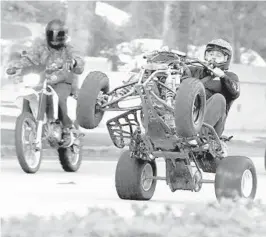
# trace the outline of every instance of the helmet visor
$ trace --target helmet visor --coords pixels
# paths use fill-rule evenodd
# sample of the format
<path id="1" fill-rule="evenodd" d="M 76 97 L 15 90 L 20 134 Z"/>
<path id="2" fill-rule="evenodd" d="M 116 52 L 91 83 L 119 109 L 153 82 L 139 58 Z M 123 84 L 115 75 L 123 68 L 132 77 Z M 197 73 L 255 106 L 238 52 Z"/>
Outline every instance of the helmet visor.
<path id="1" fill-rule="evenodd" d="M 209 50 L 211 51 L 206 51 L 205 56 L 205 60 L 209 62 L 213 62 L 218 63 L 218 64 L 227 62 L 228 56 L 223 54 L 222 52 L 215 50 Z"/>
<path id="2" fill-rule="evenodd" d="M 53 30 L 47 32 L 48 41 L 53 45 L 56 45 L 64 43 L 66 39 L 66 35 L 64 31 L 56 31 L 54 30 L 52 31 Z"/>

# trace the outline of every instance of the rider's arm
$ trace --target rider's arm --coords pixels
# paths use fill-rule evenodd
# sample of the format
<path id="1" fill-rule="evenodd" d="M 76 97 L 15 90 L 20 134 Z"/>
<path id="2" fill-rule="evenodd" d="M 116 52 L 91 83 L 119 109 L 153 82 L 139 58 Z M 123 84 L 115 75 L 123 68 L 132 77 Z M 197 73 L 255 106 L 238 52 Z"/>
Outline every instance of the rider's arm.
<path id="1" fill-rule="evenodd" d="M 239 97 L 240 95 L 240 85 L 238 76 L 235 73 L 231 72 L 225 72 L 225 76 L 220 79 L 220 80 L 222 84 L 226 89 L 232 97 L 232 99 L 235 99 Z"/>
<path id="2" fill-rule="evenodd" d="M 11 59 L 8 64 L 8 67 L 13 67 L 20 68 L 16 73 L 16 77 L 25 75 L 26 74 L 31 72 L 35 72 L 37 73 L 43 70 L 43 66 L 41 60 L 41 51 L 43 50 L 43 46 L 41 41 L 40 39 L 36 39 L 30 48 L 26 50 L 27 54 L 27 56 L 31 59 L 29 60 L 25 57 L 18 57 L 14 59 Z"/>
<path id="3" fill-rule="evenodd" d="M 84 70 L 85 62 L 81 56 L 79 56 L 79 54 L 74 50 L 72 46 L 68 45 L 67 47 L 68 51 L 71 56 L 73 60 L 73 66 L 71 70 L 73 73 L 78 74 L 82 74 Z"/>
<path id="4" fill-rule="evenodd" d="M 203 73 L 203 68 L 198 67 L 194 66 L 188 66 L 190 67 L 185 67 L 184 70 L 183 74 L 180 80 L 181 82 L 186 79 L 188 78 L 192 78 L 191 77 L 200 79 L 201 77 L 202 71 Z"/>

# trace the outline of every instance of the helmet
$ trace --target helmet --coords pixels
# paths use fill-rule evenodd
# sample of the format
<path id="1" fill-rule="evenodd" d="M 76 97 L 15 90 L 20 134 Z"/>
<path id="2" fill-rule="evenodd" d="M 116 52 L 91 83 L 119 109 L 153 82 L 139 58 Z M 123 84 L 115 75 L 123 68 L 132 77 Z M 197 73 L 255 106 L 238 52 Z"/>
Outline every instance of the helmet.
<path id="1" fill-rule="evenodd" d="M 207 53 L 211 51 L 218 51 L 220 52 L 226 57 L 224 61 L 222 62 L 216 62 L 213 64 L 217 67 L 218 67 L 223 70 L 228 70 L 231 60 L 233 51 L 232 47 L 229 42 L 226 41 L 222 39 L 214 39 L 207 44 L 204 55 L 206 61 L 206 59 Z"/>
<path id="2" fill-rule="evenodd" d="M 58 50 L 59 49 L 65 46 L 67 38 L 68 30 L 69 29 L 65 26 L 64 22 L 58 19 L 57 19 L 50 21 L 47 25 L 45 30 L 46 34 L 46 39 L 47 43 L 49 46 L 50 47 Z"/>

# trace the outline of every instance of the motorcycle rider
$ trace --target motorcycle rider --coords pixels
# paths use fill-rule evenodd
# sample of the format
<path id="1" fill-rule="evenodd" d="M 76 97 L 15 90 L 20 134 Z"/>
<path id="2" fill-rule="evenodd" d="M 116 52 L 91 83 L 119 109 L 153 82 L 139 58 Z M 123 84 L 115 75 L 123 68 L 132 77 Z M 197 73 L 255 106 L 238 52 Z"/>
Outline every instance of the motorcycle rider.
<path id="1" fill-rule="evenodd" d="M 50 84 L 56 92 L 59 98 L 59 119 L 62 123 L 64 127 L 63 132 L 63 145 L 68 146 L 73 139 L 73 132 L 75 129 L 72 122 L 67 113 L 67 100 L 68 96 L 73 95 L 73 97 L 77 97 L 78 87 L 77 89 L 78 81 L 77 74 L 83 74 L 85 61 L 74 52 L 72 47 L 67 43 L 68 35 L 68 29 L 64 23 L 64 22 L 58 19 L 54 19 L 47 24 L 45 31 L 45 40 L 39 38 L 34 41 L 32 47 L 27 53 L 27 54 L 34 64 L 38 65 L 37 69 L 33 66 L 31 62 L 24 57 L 11 63 L 12 67 L 22 68 L 13 76 L 16 78 L 21 77 L 30 71 L 39 70 L 40 73 L 43 69 L 56 66 L 59 67 L 64 67 L 64 69 L 49 75 L 49 79 L 48 84 Z M 44 78 L 43 74 L 40 78 Z"/>
<path id="2" fill-rule="evenodd" d="M 187 78 L 193 77 L 202 80 L 205 87 L 207 104 L 206 107 L 206 112 L 204 122 L 214 127 L 215 130 L 219 137 L 221 137 L 224 130 L 225 122 L 229 111 L 232 104 L 240 95 L 240 85 L 238 77 L 235 73 L 229 71 L 228 72 L 232 56 L 232 47 L 229 42 L 222 39 L 214 39 L 207 44 L 205 49 L 204 56 L 205 61 L 213 68 L 214 74 L 202 67 L 198 66 L 191 66 L 184 70 L 184 74 L 181 78 L 181 82 Z M 205 80 L 209 78 L 213 80 Z M 222 152 L 226 152 L 225 150 Z"/>

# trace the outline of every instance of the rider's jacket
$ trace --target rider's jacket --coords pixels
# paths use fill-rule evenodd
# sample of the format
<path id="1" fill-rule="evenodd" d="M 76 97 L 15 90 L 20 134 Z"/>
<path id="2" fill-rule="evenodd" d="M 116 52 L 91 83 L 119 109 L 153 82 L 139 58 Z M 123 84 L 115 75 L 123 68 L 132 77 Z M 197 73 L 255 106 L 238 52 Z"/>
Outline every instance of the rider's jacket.
<path id="1" fill-rule="evenodd" d="M 201 80 L 208 77 L 210 77 L 214 80 L 208 80 L 207 82 L 203 83 L 205 87 L 206 93 L 206 98 L 207 100 L 213 95 L 216 93 L 220 93 L 221 94 L 225 97 L 226 101 L 226 112 L 227 114 L 234 100 L 238 98 L 240 95 L 240 85 L 238 77 L 235 73 L 227 71 L 225 71 L 225 76 L 222 78 L 215 78 L 215 80 L 213 75 L 211 75 L 209 71 L 202 67 L 196 66 L 190 66 L 185 70 L 181 78 L 181 82 L 186 79 L 191 77 L 200 79 Z"/>
<path id="2" fill-rule="evenodd" d="M 56 50 L 48 46 L 45 40 L 38 38 L 33 43 L 33 44 L 29 50 L 27 50 L 27 54 L 32 61 L 31 63 L 27 58 L 23 57 L 19 59 L 12 60 L 9 64 L 9 67 L 13 67 L 22 68 L 22 70 L 20 70 L 16 73 L 16 77 L 25 75 L 27 73 L 32 72 L 41 73 L 45 68 L 53 66 L 56 64 L 58 66 L 65 65 L 66 62 L 75 59 L 75 63 L 73 68 L 70 72 L 66 67 L 64 70 L 56 71 L 53 75 L 57 77 L 52 77 L 54 81 L 52 84 L 56 84 L 60 82 L 64 82 L 69 84 L 76 83 L 77 78 L 75 74 L 82 74 L 84 67 L 84 60 L 79 56 L 77 54 L 69 44 L 60 50 Z M 32 62 L 37 65 L 39 66 L 33 66 Z M 43 78 L 44 74 L 41 74 L 42 79 Z"/>

